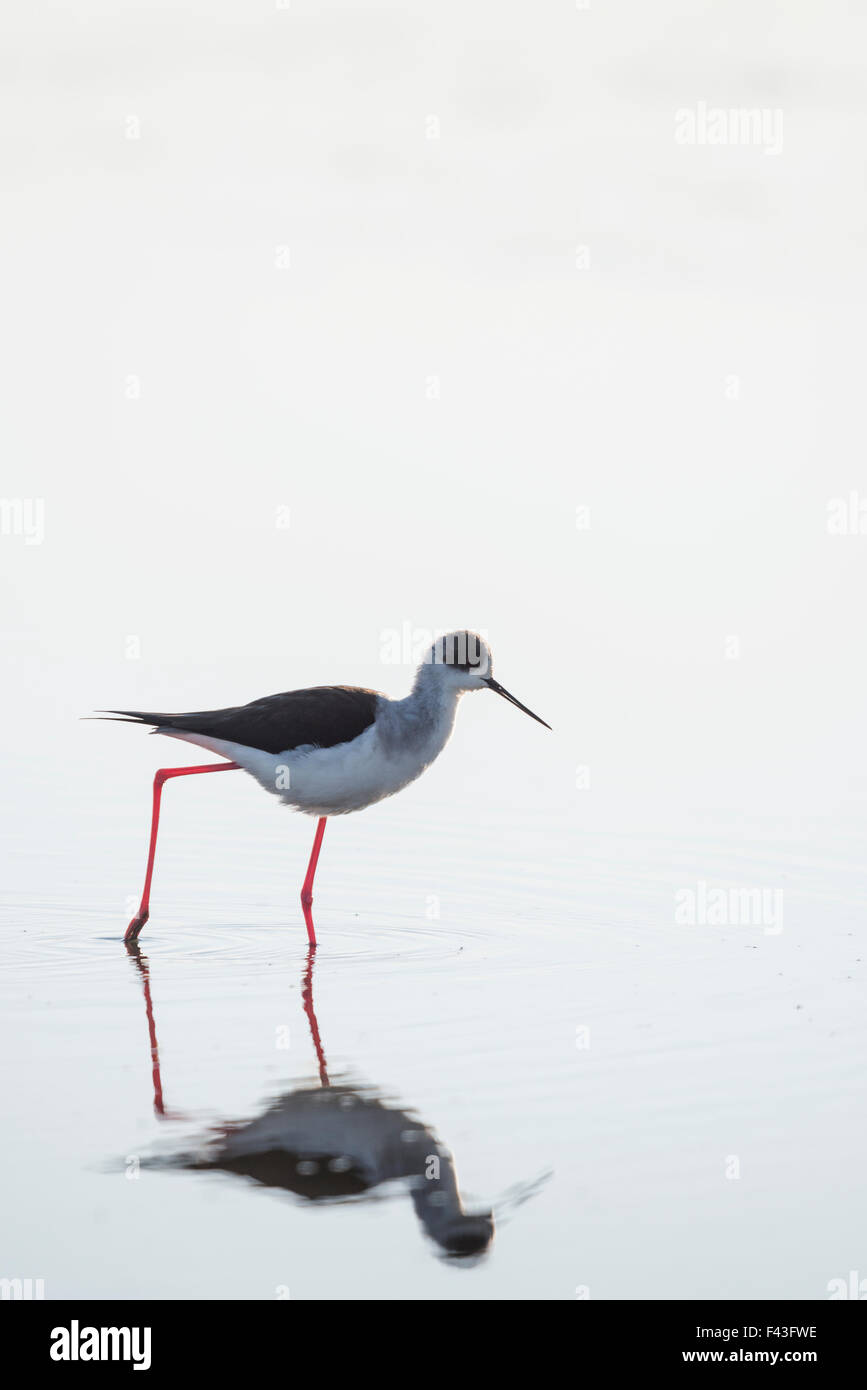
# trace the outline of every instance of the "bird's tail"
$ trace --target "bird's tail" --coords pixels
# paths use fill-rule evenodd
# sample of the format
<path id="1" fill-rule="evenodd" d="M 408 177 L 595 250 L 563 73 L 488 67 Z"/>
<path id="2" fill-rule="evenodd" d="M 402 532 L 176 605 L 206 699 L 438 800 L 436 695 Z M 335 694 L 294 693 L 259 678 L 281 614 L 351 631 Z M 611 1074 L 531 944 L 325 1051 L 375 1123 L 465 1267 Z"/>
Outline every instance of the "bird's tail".
<path id="1" fill-rule="evenodd" d="M 151 726 L 155 729 L 159 728 L 172 727 L 173 721 L 177 716 L 165 713 L 135 711 L 103 710 L 85 718 L 110 722 L 131 722 L 140 726 Z"/>

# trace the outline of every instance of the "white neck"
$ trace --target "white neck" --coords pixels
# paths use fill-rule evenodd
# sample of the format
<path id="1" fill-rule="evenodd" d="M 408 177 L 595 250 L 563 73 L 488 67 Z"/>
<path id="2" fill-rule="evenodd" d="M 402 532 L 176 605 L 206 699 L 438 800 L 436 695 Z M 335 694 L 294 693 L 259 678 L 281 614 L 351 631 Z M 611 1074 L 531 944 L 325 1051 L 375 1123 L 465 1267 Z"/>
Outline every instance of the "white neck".
<path id="1" fill-rule="evenodd" d="M 402 700 L 390 701 L 381 708 L 376 721 L 385 748 L 393 747 L 404 752 L 415 751 L 427 764 L 442 750 L 451 734 L 455 719 L 459 698 L 465 692 L 449 684 L 436 667 L 422 664 L 417 673 L 412 692 Z"/>

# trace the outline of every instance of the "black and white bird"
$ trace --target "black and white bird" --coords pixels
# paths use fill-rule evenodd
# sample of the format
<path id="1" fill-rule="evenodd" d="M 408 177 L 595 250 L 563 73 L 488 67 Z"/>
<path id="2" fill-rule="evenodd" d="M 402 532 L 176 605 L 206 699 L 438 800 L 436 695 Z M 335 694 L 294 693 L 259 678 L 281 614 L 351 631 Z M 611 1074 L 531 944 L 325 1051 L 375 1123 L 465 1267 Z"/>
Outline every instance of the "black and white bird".
<path id="1" fill-rule="evenodd" d="M 162 769 L 155 774 L 151 836 L 144 889 L 140 909 L 127 928 L 125 941 L 134 943 L 147 920 L 163 783 L 173 777 L 242 768 L 285 804 L 319 819 L 301 897 L 310 944 L 316 944 L 311 909 L 313 883 L 327 817 L 359 811 L 401 790 L 417 778 L 439 755 L 451 735 L 460 697 L 470 691 L 491 689 L 547 728 L 551 728 L 493 678 L 491 652 L 486 642 L 475 633 L 460 631 L 437 638 L 419 667 L 410 695 L 396 700 L 374 690 L 343 686 L 325 686 L 276 694 L 237 707 L 180 714 L 111 710 L 101 715 L 153 727 L 150 731 L 191 742 L 228 761 L 192 767 Z"/>

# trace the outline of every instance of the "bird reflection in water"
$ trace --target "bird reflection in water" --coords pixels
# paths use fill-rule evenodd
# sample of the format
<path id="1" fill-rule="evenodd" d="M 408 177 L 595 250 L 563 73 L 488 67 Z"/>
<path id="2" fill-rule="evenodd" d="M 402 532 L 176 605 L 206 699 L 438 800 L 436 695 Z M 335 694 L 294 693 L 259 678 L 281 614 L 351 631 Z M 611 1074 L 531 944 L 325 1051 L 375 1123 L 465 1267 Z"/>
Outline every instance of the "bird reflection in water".
<path id="1" fill-rule="evenodd" d="M 429 1128 L 412 1115 L 384 1104 L 371 1089 L 331 1083 L 313 1003 L 313 972 L 315 948 L 309 948 L 302 984 L 302 1000 L 317 1057 L 320 1085 L 292 1090 L 274 1099 L 260 1115 L 247 1123 L 226 1123 L 218 1126 L 201 1150 L 166 1160 L 170 1166 L 199 1171 L 227 1171 L 253 1180 L 262 1186 L 281 1189 L 309 1201 L 333 1202 L 367 1195 L 382 1184 L 401 1180 L 408 1186 L 417 1216 L 427 1234 L 446 1255 L 453 1257 L 481 1256 L 490 1246 L 495 1231 L 492 1211 L 471 1214 L 464 1210 L 452 1157 Z M 135 943 L 126 946 L 140 973 L 143 984 L 152 1059 L 155 1113 L 163 1119 L 184 1119 L 181 1114 L 169 1111 L 164 1103 L 148 961 Z"/>

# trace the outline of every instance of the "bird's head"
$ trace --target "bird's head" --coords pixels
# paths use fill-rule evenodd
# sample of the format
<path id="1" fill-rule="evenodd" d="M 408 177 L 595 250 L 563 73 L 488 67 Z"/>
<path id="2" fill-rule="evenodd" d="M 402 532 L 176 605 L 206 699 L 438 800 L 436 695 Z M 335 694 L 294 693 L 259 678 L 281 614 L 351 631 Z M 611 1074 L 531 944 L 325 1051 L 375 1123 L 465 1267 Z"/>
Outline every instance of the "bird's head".
<path id="1" fill-rule="evenodd" d="M 463 1258 L 481 1255 L 486 1252 L 494 1238 L 495 1226 L 492 1212 L 473 1215 L 461 1212 L 459 1216 L 450 1220 L 443 1228 L 435 1233 L 435 1238 L 445 1253 L 452 1258 Z"/>
<path id="2" fill-rule="evenodd" d="M 440 636 L 436 639 L 425 658 L 425 663 L 431 667 L 436 678 L 456 689 L 466 691 L 482 689 L 492 670 L 492 655 L 489 647 L 482 637 L 475 633 L 467 631 L 457 631 Z"/>
<path id="3" fill-rule="evenodd" d="M 484 689 L 493 690 L 535 720 L 550 728 L 542 719 L 522 704 L 494 679 L 492 653 L 486 641 L 478 633 L 462 630 L 439 636 L 432 645 L 419 673 L 430 671 L 430 678 L 440 681 L 459 693 Z"/>

